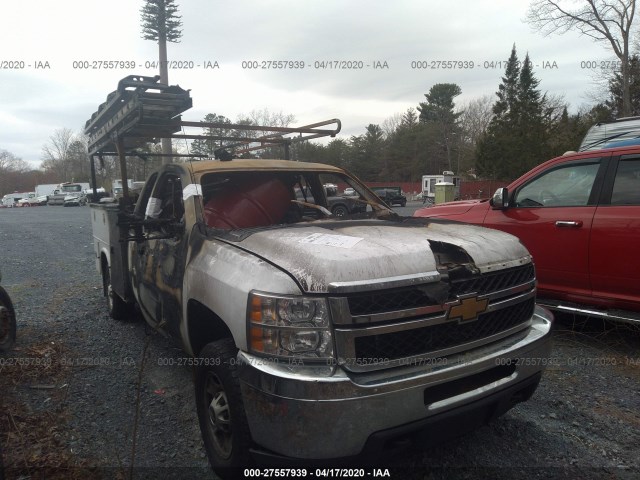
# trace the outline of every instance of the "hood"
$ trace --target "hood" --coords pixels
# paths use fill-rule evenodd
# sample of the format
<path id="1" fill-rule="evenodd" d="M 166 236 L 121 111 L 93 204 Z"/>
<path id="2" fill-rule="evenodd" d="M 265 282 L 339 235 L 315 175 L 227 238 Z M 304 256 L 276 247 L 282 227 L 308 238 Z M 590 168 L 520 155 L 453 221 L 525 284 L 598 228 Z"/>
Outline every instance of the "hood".
<path id="1" fill-rule="evenodd" d="M 460 215 L 465 213 L 477 205 L 485 203 L 489 201 L 489 199 L 475 199 L 471 200 L 466 200 L 450 202 L 439 204 L 432 207 L 428 207 L 419 209 L 414 213 L 414 216 L 419 217 L 431 217 L 455 215 Z"/>
<path id="2" fill-rule="evenodd" d="M 399 286 L 408 281 L 407 277 L 420 278 L 422 282 L 439 279 L 436 259 L 432 247 L 433 243 L 454 245 L 464 250 L 479 270 L 483 272 L 519 265 L 530 262 L 530 257 L 524 246 L 512 235 L 482 227 L 445 221 L 438 221 L 403 223 L 346 221 L 333 223 L 324 228 L 317 223 L 308 227 L 267 230 L 254 233 L 237 244 L 241 247 L 276 265 L 294 277 L 304 292 L 324 293 L 336 291 L 336 285 L 349 284 L 352 290 L 371 290 L 371 283 L 387 282 L 386 289 L 390 285 Z"/>

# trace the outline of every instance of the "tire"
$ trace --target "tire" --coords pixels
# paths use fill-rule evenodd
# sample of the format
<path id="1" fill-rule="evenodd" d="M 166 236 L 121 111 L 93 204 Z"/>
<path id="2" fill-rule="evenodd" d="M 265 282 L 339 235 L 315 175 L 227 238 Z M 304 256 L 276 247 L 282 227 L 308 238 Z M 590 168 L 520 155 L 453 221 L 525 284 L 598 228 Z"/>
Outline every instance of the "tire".
<path id="1" fill-rule="evenodd" d="M 202 436 L 210 464 L 216 474 L 223 478 L 236 478 L 239 469 L 252 464 L 249 450 L 252 445 L 251 436 L 242 399 L 238 377 L 236 359 L 238 350 L 230 337 L 206 345 L 199 354 L 200 361 L 195 371 L 195 392 L 197 411 Z"/>
<path id="2" fill-rule="evenodd" d="M 10 350 L 15 343 L 16 335 L 16 319 L 14 307 L 8 295 L 4 289 L 0 286 L 0 352 L 6 352 Z"/>
<path id="3" fill-rule="evenodd" d="M 107 299 L 107 303 L 109 314 L 114 320 L 123 320 L 128 311 L 128 305 L 117 293 L 113 291 L 110 279 L 110 268 L 105 262 L 103 265 L 103 293 Z"/>
<path id="4" fill-rule="evenodd" d="M 4 472 L 3 453 L 1 443 L 0 446 L 0 480 L 4 480 L 5 479 Z"/>
<path id="5" fill-rule="evenodd" d="M 332 211 L 333 215 L 338 216 L 336 217 L 341 217 L 349 214 L 347 207 L 341 204 L 340 204 L 333 206 Z"/>

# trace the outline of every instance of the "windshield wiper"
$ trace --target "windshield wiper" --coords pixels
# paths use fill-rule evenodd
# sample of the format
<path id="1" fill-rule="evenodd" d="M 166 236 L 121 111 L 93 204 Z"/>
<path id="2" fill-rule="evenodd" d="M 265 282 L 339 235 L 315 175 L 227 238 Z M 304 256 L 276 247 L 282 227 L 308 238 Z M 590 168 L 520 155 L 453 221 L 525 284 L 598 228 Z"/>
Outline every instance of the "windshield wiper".
<path id="1" fill-rule="evenodd" d="M 585 151 L 590 149 L 594 147 L 595 146 L 605 143 L 622 136 L 623 136 L 633 132 L 631 131 L 627 131 L 615 135 L 611 135 L 606 137 L 602 139 L 591 143 L 580 149 L 580 151 Z M 630 137 L 633 138 L 639 138 L 637 137 Z"/>

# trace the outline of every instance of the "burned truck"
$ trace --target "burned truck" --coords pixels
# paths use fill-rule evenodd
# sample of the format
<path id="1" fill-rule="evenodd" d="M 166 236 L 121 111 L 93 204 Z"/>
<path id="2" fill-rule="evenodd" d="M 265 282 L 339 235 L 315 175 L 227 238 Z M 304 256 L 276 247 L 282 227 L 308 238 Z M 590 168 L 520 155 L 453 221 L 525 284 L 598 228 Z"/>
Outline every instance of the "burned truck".
<path id="1" fill-rule="evenodd" d="M 216 473 L 232 476 L 233 469 L 262 459 L 304 462 L 359 459 L 395 438 L 416 434 L 439 442 L 490 421 L 531 396 L 539 383 L 550 349 L 551 313 L 536 305 L 536 270 L 527 249 L 512 235 L 471 225 L 399 216 L 353 175 L 335 166 L 286 160 L 240 159 L 196 161 L 190 156 L 186 161 L 167 164 L 149 176 L 135 205 L 127 201 L 127 192 L 118 204 L 91 204 L 96 259 L 111 317 L 123 318 L 135 304 L 149 326 L 176 339 L 194 360 L 195 407 L 209 460 Z M 131 77 L 122 81 L 117 91 L 86 125 L 91 156 L 119 154 L 125 187 L 127 162 L 133 161 L 140 139 L 188 136 L 176 133 L 186 124 L 178 115 L 192 103 L 187 90 L 160 85 L 154 78 Z M 301 138 L 335 135 L 340 130 L 321 128 L 336 120 L 303 127 L 273 130 L 256 141 L 263 144 L 287 146 Z M 354 213 L 332 214 L 324 185 L 347 185 L 363 208 Z M 244 153 L 253 148 L 245 138 L 228 138 L 228 144 Z"/>

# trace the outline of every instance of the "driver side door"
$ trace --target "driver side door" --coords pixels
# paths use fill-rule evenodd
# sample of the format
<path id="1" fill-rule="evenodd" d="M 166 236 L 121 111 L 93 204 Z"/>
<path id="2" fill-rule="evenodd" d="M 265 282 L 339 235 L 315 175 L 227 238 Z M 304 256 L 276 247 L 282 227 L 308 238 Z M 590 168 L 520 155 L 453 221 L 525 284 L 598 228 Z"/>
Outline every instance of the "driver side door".
<path id="1" fill-rule="evenodd" d="M 502 210 L 489 210 L 485 219 L 485 226 L 499 229 L 517 236 L 532 255 L 536 268 L 539 290 L 542 296 L 563 296 L 561 292 L 568 292 L 572 295 L 591 296 L 589 269 L 589 247 L 590 235 L 600 189 L 608 160 L 599 157 L 574 161 L 556 163 L 515 188 L 510 194 L 509 208 Z"/>
<path id="2" fill-rule="evenodd" d="M 147 322 L 156 328 L 165 330 L 174 335 L 178 333 L 179 324 L 181 316 L 182 293 L 187 244 L 187 237 L 184 227 L 184 206 L 183 202 L 181 176 L 179 172 L 167 171 L 160 173 L 154 186 L 146 186 L 139 203 L 136 208 L 136 213 L 145 216 L 144 237 L 140 242 L 130 242 L 130 263 L 132 271 L 132 282 L 137 301 Z"/>

